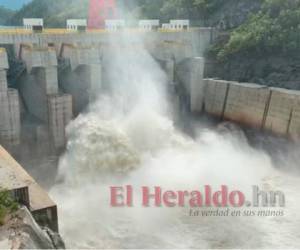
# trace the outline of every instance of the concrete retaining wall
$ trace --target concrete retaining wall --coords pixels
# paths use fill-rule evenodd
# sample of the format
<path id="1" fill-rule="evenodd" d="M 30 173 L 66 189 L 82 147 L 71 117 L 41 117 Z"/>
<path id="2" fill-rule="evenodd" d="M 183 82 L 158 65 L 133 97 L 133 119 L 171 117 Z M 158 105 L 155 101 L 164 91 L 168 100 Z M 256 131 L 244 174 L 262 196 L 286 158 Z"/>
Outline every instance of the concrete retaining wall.
<path id="1" fill-rule="evenodd" d="M 290 124 L 288 132 L 289 137 L 296 141 L 300 141 L 300 105 L 298 104 L 293 110 L 290 122 Z"/>
<path id="2" fill-rule="evenodd" d="M 205 112 L 211 115 L 218 117 L 222 119 L 224 116 L 229 87 L 229 82 L 220 80 L 209 79 L 205 79 L 204 81 L 205 89 L 204 108 Z"/>
<path id="3" fill-rule="evenodd" d="M 300 95 L 300 91 L 296 91 L 276 88 L 271 88 L 271 98 L 267 116 L 264 128 L 278 134 L 284 135 L 288 133 L 293 114 L 294 108 L 299 105 Z"/>
<path id="4" fill-rule="evenodd" d="M 270 88 L 261 85 L 246 83 L 241 83 L 226 81 L 211 79 L 204 79 L 205 90 L 204 91 L 204 111 L 209 114 L 220 118 L 221 119 L 229 120 L 256 128 L 260 128 L 274 133 L 280 135 L 288 136 L 294 140 L 300 140 L 300 91 L 275 88 Z"/>
<path id="5" fill-rule="evenodd" d="M 266 87 L 259 85 L 247 83 L 235 83 L 231 82 L 229 86 L 229 90 L 224 114 L 224 119 L 233 121 L 248 125 L 254 127 L 259 128 L 263 127 L 265 111 L 268 103 L 270 94 L 270 90 Z"/>

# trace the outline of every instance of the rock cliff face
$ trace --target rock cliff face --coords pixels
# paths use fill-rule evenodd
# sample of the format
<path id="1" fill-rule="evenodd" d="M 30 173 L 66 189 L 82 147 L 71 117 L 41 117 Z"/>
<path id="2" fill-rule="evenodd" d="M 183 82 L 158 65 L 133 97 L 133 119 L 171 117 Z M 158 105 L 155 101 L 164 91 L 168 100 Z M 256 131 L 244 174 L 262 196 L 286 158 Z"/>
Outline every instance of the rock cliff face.
<path id="1" fill-rule="evenodd" d="M 36 223 L 28 209 L 23 207 L 15 213 L 8 217 L 4 226 L 0 227 L 0 249 L 65 249 L 64 243 L 61 238 L 57 233 L 53 233 L 50 229 L 46 228 L 42 228 Z"/>

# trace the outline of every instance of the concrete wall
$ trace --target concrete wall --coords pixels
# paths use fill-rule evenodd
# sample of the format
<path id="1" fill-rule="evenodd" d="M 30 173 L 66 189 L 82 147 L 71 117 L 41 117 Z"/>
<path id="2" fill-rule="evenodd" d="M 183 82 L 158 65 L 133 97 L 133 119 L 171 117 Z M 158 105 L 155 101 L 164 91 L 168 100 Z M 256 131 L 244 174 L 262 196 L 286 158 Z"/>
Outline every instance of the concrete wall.
<path id="1" fill-rule="evenodd" d="M 284 135 L 288 133 L 290 124 L 292 119 L 294 108 L 297 107 L 300 99 L 300 91 L 295 91 L 283 89 L 275 88 L 271 88 L 271 98 L 264 128 L 275 133 Z M 294 122 L 293 126 L 295 126 L 295 118 Z M 293 114 L 296 115 L 296 113 Z"/>
<path id="2" fill-rule="evenodd" d="M 84 65 L 80 66 L 75 69 L 77 70 L 64 72 L 64 73 L 61 77 L 60 82 L 60 86 L 64 93 L 72 95 L 73 99 L 73 106 L 74 114 L 77 115 L 85 109 L 88 105 L 95 97 L 99 91 L 101 87 L 102 81 L 102 65 Z"/>
<path id="3" fill-rule="evenodd" d="M 18 91 L 15 89 L 8 89 L 6 75 L 6 70 L 8 67 L 8 62 L 7 55 L 5 50 L 0 48 L 0 142 L 7 146 L 12 146 L 20 144 L 20 108 Z"/>
<path id="4" fill-rule="evenodd" d="M 4 92 L 0 92 L 0 141 L 5 145 L 18 145 L 20 142 L 20 114 L 18 94 L 17 90 L 13 89 L 9 89 L 9 90 Z"/>
<path id="5" fill-rule="evenodd" d="M 176 79 L 182 84 L 186 91 L 190 99 L 190 107 L 191 111 L 196 113 L 203 111 L 204 102 L 204 98 L 205 82 L 203 81 L 204 67 L 204 58 L 198 57 L 189 58 L 182 61 L 176 65 Z"/>
<path id="6" fill-rule="evenodd" d="M 73 117 L 72 108 L 72 97 L 69 95 L 52 95 L 48 97 L 48 105 L 49 119 L 48 123 L 49 127 L 49 131 L 51 136 L 52 144 L 56 149 L 63 148 L 65 145 L 66 140 L 65 129 L 66 127 Z"/>
<path id="7" fill-rule="evenodd" d="M 269 98 L 270 94 L 270 90 L 266 87 L 259 85 L 247 83 L 237 83 L 231 82 L 229 88 L 224 115 L 224 119 L 233 121 L 248 125 L 254 127 L 258 128 L 262 128 L 263 126 L 265 112 Z"/>
<path id="8" fill-rule="evenodd" d="M 165 72 L 167 77 L 170 84 L 173 84 L 174 82 L 175 67 L 175 63 L 173 59 L 165 59 L 167 60 L 160 59 L 156 59 L 160 65 L 161 67 Z"/>
<path id="9" fill-rule="evenodd" d="M 102 87 L 102 65 L 100 64 L 96 64 L 92 65 L 88 65 L 87 68 L 87 77 L 90 88 L 89 89 L 89 94 L 90 102 L 95 99 Z"/>
<path id="10" fill-rule="evenodd" d="M 36 81 L 40 83 L 46 94 L 53 94 L 58 93 L 58 80 L 57 67 L 55 66 L 49 66 L 45 68 L 40 68 L 36 71 L 35 75 Z"/>
<path id="11" fill-rule="evenodd" d="M 256 84 L 232 82 L 212 79 L 205 79 L 204 82 L 205 87 L 204 94 L 204 111 L 209 114 L 220 118 L 221 119 L 228 120 L 243 124 L 251 127 L 258 128 L 280 135 L 286 136 L 299 141 L 300 137 L 300 91 L 275 88 L 270 88 Z"/>
<path id="12" fill-rule="evenodd" d="M 66 58 L 70 61 L 71 69 L 71 70 L 75 70 L 78 66 L 85 65 L 90 65 L 101 64 L 101 59 L 102 55 L 100 47 L 98 46 L 93 47 L 93 46 L 86 47 L 73 45 L 69 45 L 63 45 L 62 53 L 61 57 Z"/>
<path id="13" fill-rule="evenodd" d="M 175 32 L 148 32 L 144 33 L 143 40 L 146 45 L 146 48 L 152 53 L 154 57 L 164 59 L 174 58 L 177 63 L 187 58 L 196 57 L 200 57 L 204 56 L 204 53 L 214 39 L 214 30 L 211 28 L 196 28 L 185 31 Z"/>
<path id="14" fill-rule="evenodd" d="M 48 123 L 47 97 L 48 95 L 58 93 L 57 61 L 56 54 L 55 50 L 47 48 L 33 47 L 26 46 L 21 46 L 20 56 L 26 65 L 27 70 L 27 74 L 21 79 L 19 84 L 22 97 L 27 107 L 29 112 L 36 117 L 44 122 Z"/>
<path id="15" fill-rule="evenodd" d="M 204 82 L 205 87 L 204 94 L 205 92 L 204 103 L 204 108 L 205 112 L 213 116 L 220 117 L 218 118 L 223 119 L 226 106 L 226 102 L 228 94 L 229 88 L 229 82 L 220 80 L 209 79 L 205 79 Z"/>
<path id="16" fill-rule="evenodd" d="M 178 62 L 185 58 L 199 56 L 203 56 L 203 53 L 214 38 L 216 32 L 211 28 L 194 28 L 187 31 L 159 32 L 154 31 L 150 32 L 141 32 L 134 30 L 126 30 L 123 32 L 97 32 L 75 33 L 59 33 L 55 34 L 55 32 L 38 34 L 28 33 L 23 34 L 10 32 L 6 34 L 2 33 L 0 37 L 0 44 L 19 44 L 23 43 L 36 44 L 42 46 L 50 44 L 74 43 L 83 44 L 110 44 L 114 43 L 118 44 L 124 37 L 132 39 L 132 43 L 138 43 L 143 45 L 150 50 L 149 51 L 153 52 L 155 57 L 162 56 L 165 60 L 172 54 Z"/>
<path id="17" fill-rule="evenodd" d="M 77 115 L 84 110 L 87 106 L 95 97 L 99 91 L 102 85 L 102 55 L 100 47 L 96 46 L 84 47 L 76 45 L 63 45 L 62 52 L 61 56 L 65 59 L 70 62 L 70 69 L 67 69 L 60 77 L 60 86 L 64 93 L 72 95 L 73 99 L 73 106 L 74 114 Z"/>
<path id="18" fill-rule="evenodd" d="M 3 91 L 3 92 L 7 91 L 7 74 L 5 69 L 1 68 L 0 69 L 0 92 Z"/>
<path id="19" fill-rule="evenodd" d="M 7 54 L 5 49 L 4 48 L 0 48 L 0 68 L 3 69 L 7 69 L 9 68 Z"/>
<path id="20" fill-rule="evenodd" d="M 47 103 L 48 95 L 58 93 L 57 69 L 52 67 L 50 68 L 35 68 L 31 73 L 24 76 L 20 81 L 19 88 L 24 101 L 27 108 L 30 113 L 42 121 L 46 123 L 48 122 L 48 116 Z"/>
<path id="21" fill-rule="evenodd" d="M 295 141 L 300 141 L 300 105 L 298 104 L 293 110 L 290 122 L 290 124 L 288 132 L 289 137 L 293 139 Z"/>
<path id="22" fill-rule="evenodd" d="M 44 67 L 42 68 L 51 67 L 56 67 L 57 65 L 56 51 L 55 50 L 51 48 L 29 47 L 21 47 L 20 56 L 21 58 L 26 64 L 27 71 L 30 72 L 33 68 Z"/>
<path id="23" fill-rule="evenodd" d="M 73 117 L 72 102 L 72 96 L 59 94 L 57 63 L 56 53 L 53 49 L 34 47 L 22 49 L 21 58 L 25 63 L 27 68 L 27 74 L 21 79 L 19 84 L 22 97 L 29 112 L 42 122 L 41 128 L 46 127 L 48 131 L 46 132 L 37 128 L 37 141 L 45 135 L 48 135 L 52 146 L 56 149 L 62 148 L 65 144 L 66 139 L 65 136 L 65 128 L 67 124 Z"/>

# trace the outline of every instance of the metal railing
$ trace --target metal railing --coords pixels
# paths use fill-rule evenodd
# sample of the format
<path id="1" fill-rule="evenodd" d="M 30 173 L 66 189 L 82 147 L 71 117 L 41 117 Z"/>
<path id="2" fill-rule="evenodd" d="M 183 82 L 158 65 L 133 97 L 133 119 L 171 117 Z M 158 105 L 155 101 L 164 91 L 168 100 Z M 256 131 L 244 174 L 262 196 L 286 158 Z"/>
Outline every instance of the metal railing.
<path id="1" fill-rule="evenodd" d="M 94 29 L 83 31 L 77 31 L 59 28 L 51 28 L 49 29 L 45 29 L 40 33 L 37 34 L 51 34 L 55 35 L 64 34 L 85 33 L 92 33 L 90 34 L 97 33 L 98 33 L 119 32 L 117 31 L 113 31 L 102 29 Z M 34 31 L 21 28 L 2 28 L 2 30 L 0 26 L 0 35 L 23 35 L 36 34 Z M 156 31 L 154 30 L 149 32 L 167 32 L 168 33 L 177 32 L 188 32 L 193 30 L 196 28 L 191 28 L 187 30 L 186 30 L 164 29 L 160 28 Z M 123 30 L 125 30 L 131 32 L 148 32 L 150 31 L 134 28 L 127 28 Z"/>

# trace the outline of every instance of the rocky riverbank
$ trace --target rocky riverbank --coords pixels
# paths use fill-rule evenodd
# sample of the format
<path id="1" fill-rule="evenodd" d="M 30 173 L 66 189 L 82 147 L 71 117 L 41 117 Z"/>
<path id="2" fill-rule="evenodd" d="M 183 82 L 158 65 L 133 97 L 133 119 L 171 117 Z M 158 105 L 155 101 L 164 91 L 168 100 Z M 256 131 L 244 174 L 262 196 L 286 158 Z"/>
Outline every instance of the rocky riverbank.
<path id="1" fill-rule="evenodd" d="M 0 249 L 64 249 L 65 247 L 64 243 L 62 239 L 59 234 L 53 232 L 47 228 L 41 228 L 35 221 L 28 209 L 24 207 L 22 207 L 15 213 L 8 215 L 3 226 L 0 229 Z"/>

